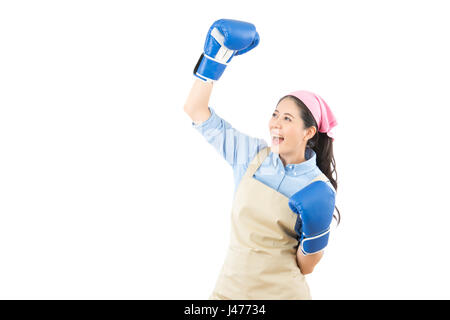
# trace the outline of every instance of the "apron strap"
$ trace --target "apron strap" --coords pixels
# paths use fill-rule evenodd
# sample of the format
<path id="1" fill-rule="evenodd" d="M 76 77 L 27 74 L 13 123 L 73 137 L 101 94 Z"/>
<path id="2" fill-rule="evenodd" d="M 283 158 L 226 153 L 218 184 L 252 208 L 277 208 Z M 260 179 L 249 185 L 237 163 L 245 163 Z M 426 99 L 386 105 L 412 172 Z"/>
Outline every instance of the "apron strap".
<path id="1" fill-rule="evenodd" d="M 311 181 L 311 183 L 315 181 L 319 181 L 320 180 L 325 182 L 329 182 L 329 180 L 327 176 L 324 174 L 322 173 L 319 175 Z"/>
<path id="2" fill-rule="evenodd" d="M 250 163 L 247 170 L 246 171 L 245 176 L 252 178 L 255 173 L 258 169 L 265 159 L 270 153 L 271 148 L 270 147 L 266 147 L 258 152 L 258 153 L 253 159 Z"/>
<path id="3" fill-rule="evenodd" d="M 322 173 L 319 175 L 310 182 L 311 183 L 315 182 L 313 181 L 318 181 L 320 180 L 326 182 L 330 182 L 329 186 L 332 188 L 335 193 L 336 193 L 336 191 L 333 186 L 332 186 L 330 181 L 328 177 L 324 174 Z"/>

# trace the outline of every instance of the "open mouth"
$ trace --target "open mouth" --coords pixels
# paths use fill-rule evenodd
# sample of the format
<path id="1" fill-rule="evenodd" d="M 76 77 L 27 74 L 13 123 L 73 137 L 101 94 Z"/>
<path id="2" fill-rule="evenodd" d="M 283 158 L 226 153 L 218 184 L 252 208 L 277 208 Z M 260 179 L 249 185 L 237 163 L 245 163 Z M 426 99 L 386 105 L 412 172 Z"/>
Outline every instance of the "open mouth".
<path id="1" fill-rule="evenodd" d="M 278 145 L 282 143 L 283 143 L 284 139 L 283 137 L 279 136 L 272 136 L 272 142 L 274 145 Z"/>

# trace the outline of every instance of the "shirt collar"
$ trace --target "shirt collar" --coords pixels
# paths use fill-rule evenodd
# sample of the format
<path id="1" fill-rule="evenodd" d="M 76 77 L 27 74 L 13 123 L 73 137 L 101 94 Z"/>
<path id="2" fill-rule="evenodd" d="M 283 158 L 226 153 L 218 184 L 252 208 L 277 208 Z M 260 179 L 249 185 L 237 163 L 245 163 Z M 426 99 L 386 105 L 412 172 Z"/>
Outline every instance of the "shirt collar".
<path id="1" fill-rule="evenodd" d="M 315 169 L 316 167 L 316 155 L 315 151 L 310 148 L 306 148 L 305 151 L 305 161 L 301 163 L 297 164 L 289 164 L 284 167 L 285 171 L 290 175 L 293 175 L 298 176 L 306 173 Z M 283 166 L 283 164 L 279 156 L 279 154 L 274 153 L 273 156 L 273 164 L 276 168 L 278 161 L 279 165 Z"/>

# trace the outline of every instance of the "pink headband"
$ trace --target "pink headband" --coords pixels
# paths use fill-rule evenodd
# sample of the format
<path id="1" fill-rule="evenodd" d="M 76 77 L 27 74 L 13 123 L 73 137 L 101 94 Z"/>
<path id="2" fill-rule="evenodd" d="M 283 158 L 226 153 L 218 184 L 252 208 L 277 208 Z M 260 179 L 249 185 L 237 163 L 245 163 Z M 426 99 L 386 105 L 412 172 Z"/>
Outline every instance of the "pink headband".
<path id="1" fill-rule="evenodd" d="M 334 142 L 334 133 L 330 130 L 338 124 L 336 118 L 327 104 L 321 97 L 311 92 L 301 90 L 299 91 L 292 92 L 288 94 L 294 96 L 299 99 L 306 105 L 313 115 L 317 123 L 319 132 L 326 133 Z"/>

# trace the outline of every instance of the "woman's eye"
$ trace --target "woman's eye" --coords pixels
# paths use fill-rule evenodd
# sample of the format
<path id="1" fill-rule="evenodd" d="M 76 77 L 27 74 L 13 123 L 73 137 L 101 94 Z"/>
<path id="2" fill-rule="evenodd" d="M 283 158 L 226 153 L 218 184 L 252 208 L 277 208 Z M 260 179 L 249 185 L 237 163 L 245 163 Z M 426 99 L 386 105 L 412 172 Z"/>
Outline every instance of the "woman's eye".
<path id="1" fill-rule="evenodd" d="M 289 117 L 285 117 L 285 119 L 288 119 L 286 120 L 291 121 L 291 119 Z"/>
<path id="2" fill-rule="evenodd" d="M 273 112 L 272 117 L 275 117 L 276 115 L 276 113 L 274 113 Z"/>

